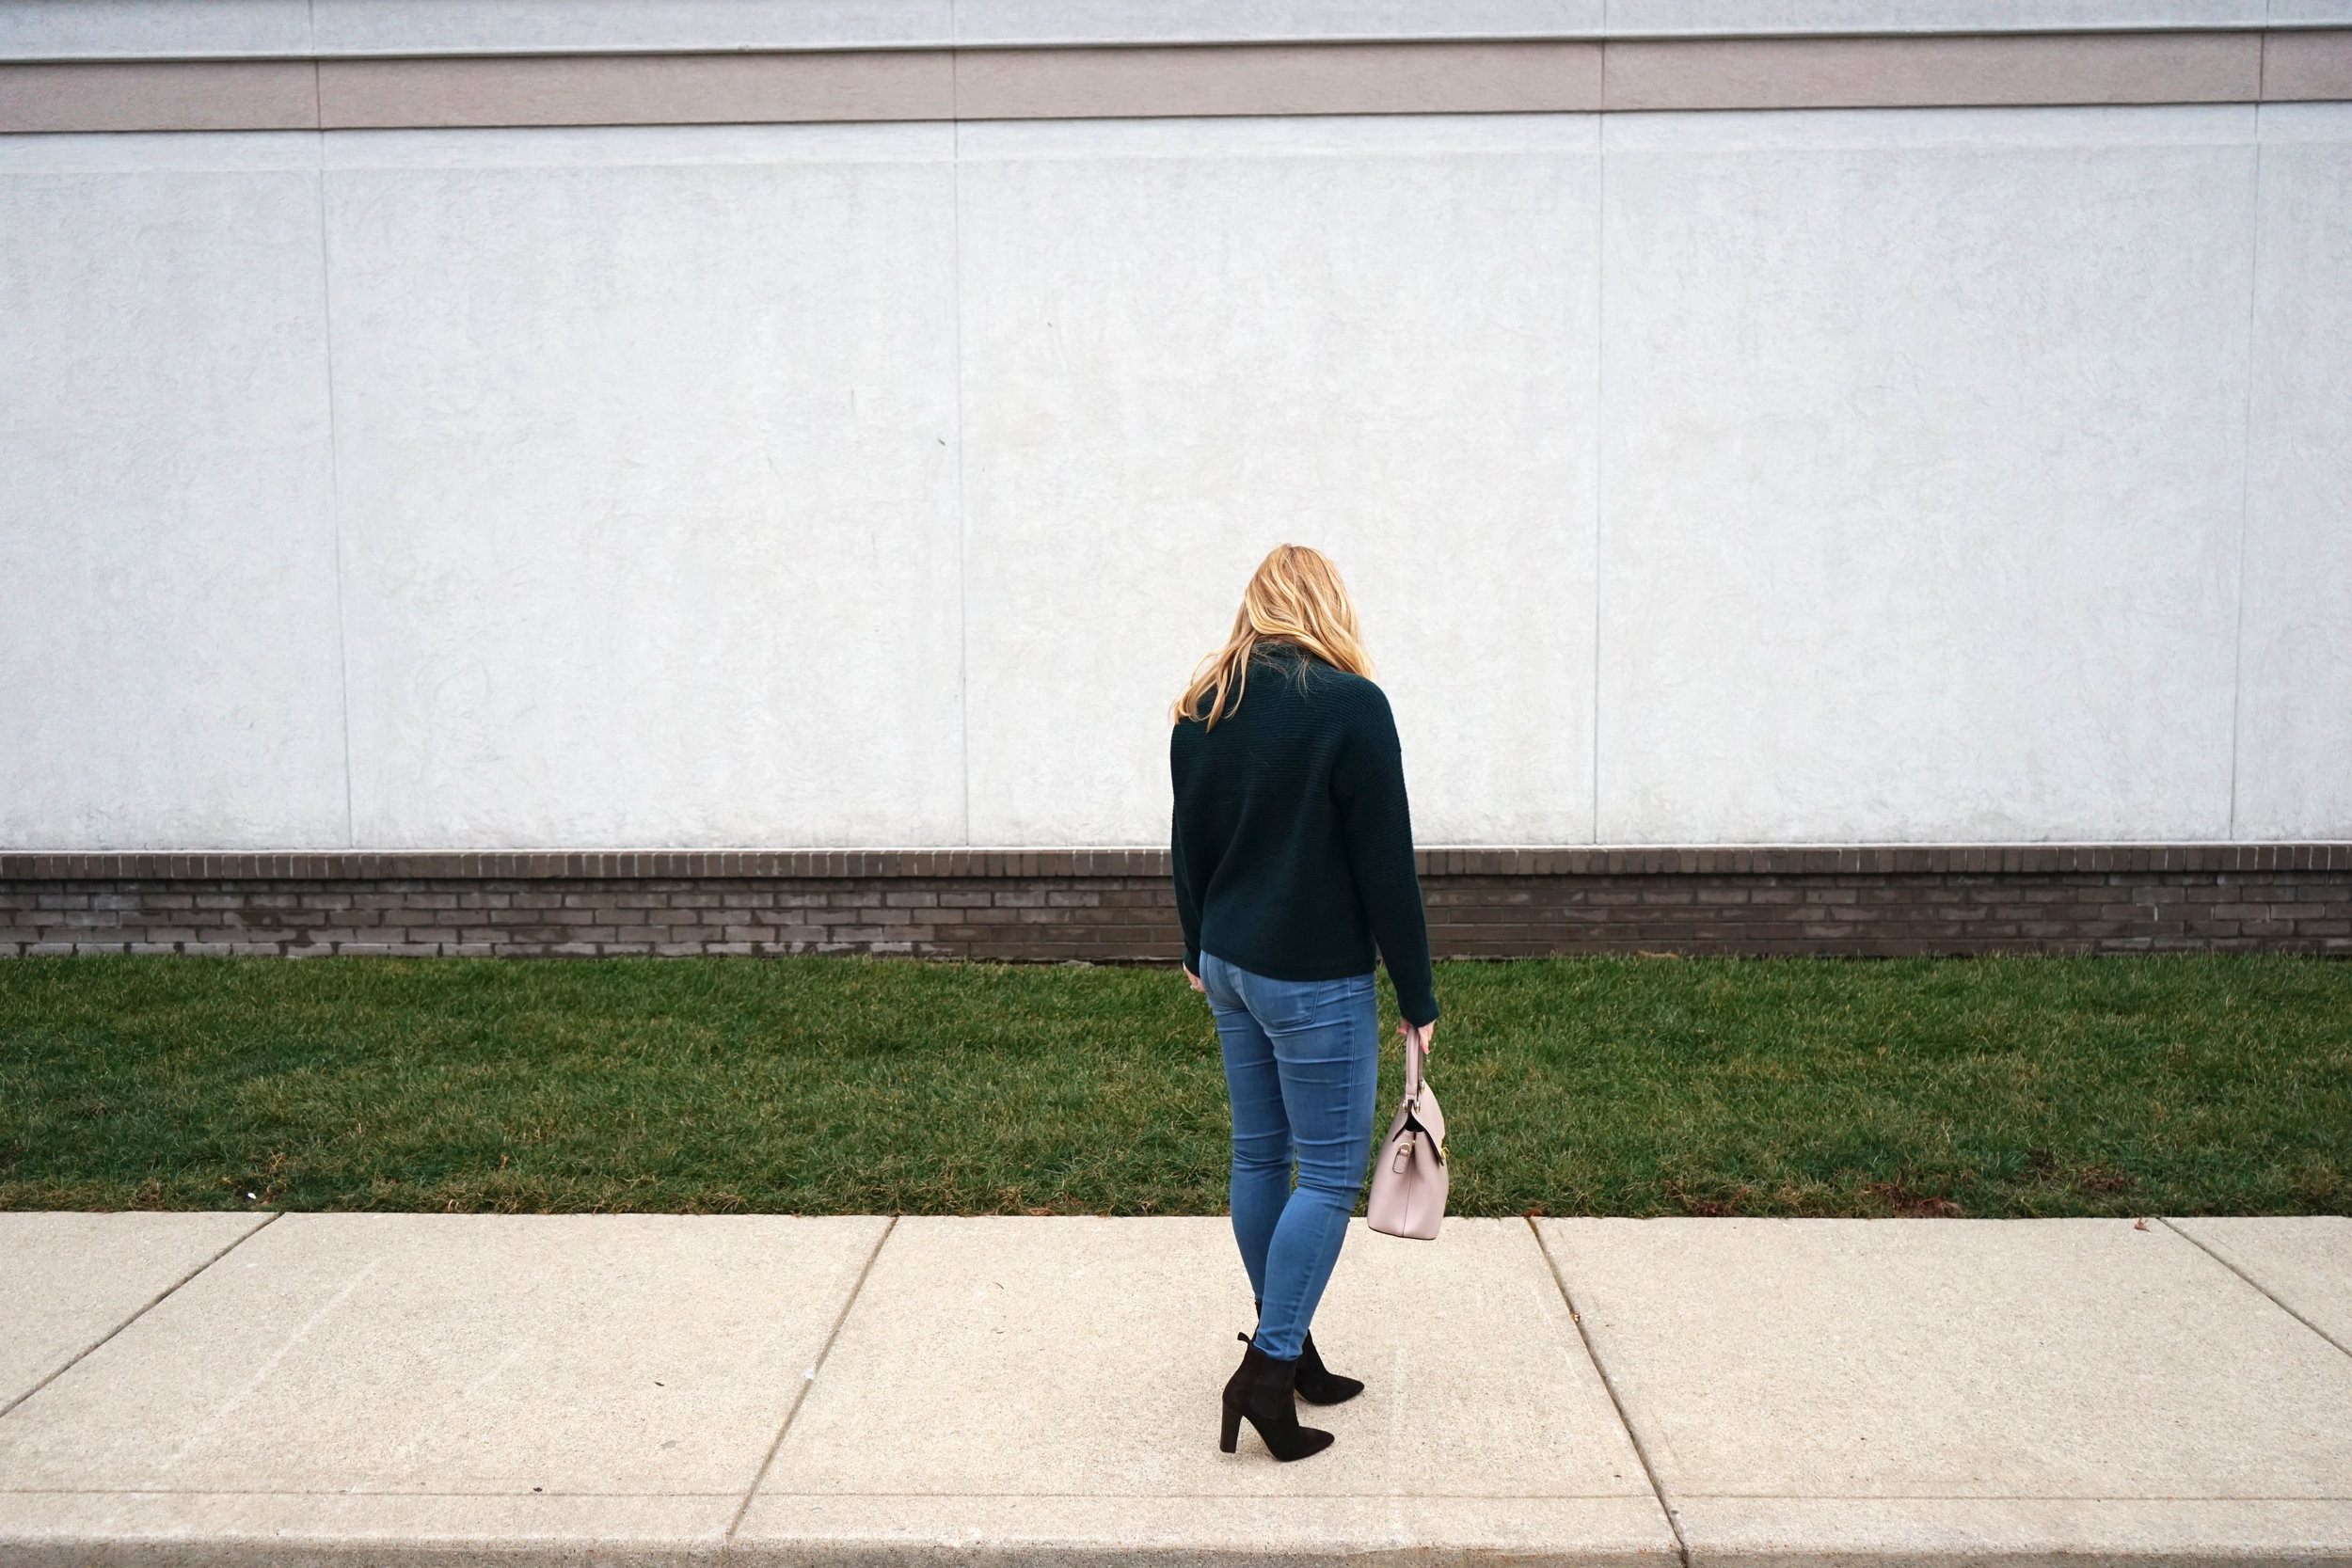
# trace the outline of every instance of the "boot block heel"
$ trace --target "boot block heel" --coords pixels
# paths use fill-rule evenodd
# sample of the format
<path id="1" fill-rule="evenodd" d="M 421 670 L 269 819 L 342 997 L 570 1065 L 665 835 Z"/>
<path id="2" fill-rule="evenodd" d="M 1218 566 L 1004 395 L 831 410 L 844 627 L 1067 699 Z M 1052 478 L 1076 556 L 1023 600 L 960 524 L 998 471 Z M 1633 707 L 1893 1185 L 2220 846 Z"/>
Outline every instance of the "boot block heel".
<path id="1" fill-rule="evenodd" d="M 1301 1427 L 1297 1420 L 1294 1386 L 1296 1360 L 1272 1360 L 1253 1341 L 1224 1394 L 1220 1449 L 1229 1453 L 1236 1450 L 1239 1422 L 1246 1418 L 1276 1460 L 1286 1462 L 1305 1458 L 1330 1446 L 1334 1439 L 1329 1433 Z"/>

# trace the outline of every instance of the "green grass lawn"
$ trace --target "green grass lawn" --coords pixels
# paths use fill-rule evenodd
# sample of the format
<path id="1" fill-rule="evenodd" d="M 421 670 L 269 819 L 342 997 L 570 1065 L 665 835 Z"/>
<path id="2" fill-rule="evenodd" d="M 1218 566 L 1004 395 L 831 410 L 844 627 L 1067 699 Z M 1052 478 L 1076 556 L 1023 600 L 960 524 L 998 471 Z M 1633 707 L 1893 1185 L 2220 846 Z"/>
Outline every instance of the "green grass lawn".
<path id="1" fill-rule="evenodd" d="M 0 961 L 0 1208 L 1215 1213 L 1224 1209 L 1225 1094 L 1207 1010 L 1173 971 L 820 959 L 532 961 L 158 958 Z M 1431 1070 L 1450 1114 L 1455 1212 L 2029 1215 L 2352 1211 L 2352 964 L 2290 958 L 2198 958 L 1917 961 L 1568 960 L 1439 966 L 1443 1021 Z M 1392 1109 L 1399 1068 L 1390 1033 L 1379 1121 Z"/>

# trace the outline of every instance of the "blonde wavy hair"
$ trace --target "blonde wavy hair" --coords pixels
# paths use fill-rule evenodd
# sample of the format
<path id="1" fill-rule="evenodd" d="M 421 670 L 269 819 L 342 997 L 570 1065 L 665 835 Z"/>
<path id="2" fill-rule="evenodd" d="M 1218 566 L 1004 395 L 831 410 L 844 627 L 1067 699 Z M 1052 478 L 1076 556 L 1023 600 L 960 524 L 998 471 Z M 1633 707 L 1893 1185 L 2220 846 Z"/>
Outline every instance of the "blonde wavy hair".
<path id="1" fill-rule="evenodd" d="M 1286 544 L 1276 546 L 1263 561 L 1248 583 L 1228 641 L 1201 660 L 1172 712 L 1172 721 L 1200 721 L 1210 728 L 1241 705 L 1251 655 L 1262 641 L 1295 644 L 1341 671 L 1369 677 L 1373 665 L 1361 644 L 1358 612 L 1337 569 L 1328 558 L 1310 547 Z"/>

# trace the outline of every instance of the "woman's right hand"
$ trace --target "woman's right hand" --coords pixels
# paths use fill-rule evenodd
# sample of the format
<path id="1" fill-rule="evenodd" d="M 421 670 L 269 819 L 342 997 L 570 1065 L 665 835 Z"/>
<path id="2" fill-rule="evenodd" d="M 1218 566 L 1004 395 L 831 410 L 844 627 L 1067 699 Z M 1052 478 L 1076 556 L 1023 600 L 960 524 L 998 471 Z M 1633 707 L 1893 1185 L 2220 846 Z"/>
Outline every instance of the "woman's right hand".
<path id="1" fill-rule="evenodd" d="M 1425 1055 L 1431 1049 L 1437 1021 L 1433 1020 L 1428 1023 L 1418 1026 L 1400 1022 L 1399 1032 L 1409 1043 L 1417 1038 L 1422 1052 Z"/>

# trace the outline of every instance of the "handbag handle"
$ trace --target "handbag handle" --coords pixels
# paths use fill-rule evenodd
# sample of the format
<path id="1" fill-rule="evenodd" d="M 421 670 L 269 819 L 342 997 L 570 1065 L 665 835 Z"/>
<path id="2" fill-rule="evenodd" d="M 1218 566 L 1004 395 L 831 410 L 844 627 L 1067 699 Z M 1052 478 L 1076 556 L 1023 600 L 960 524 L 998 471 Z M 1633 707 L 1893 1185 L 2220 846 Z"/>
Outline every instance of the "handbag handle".
<path id="1" fill-rule="evenodd" d="M 1406 1041 L 1406 1096 L 1408 1100 L 1418 1100 L 1422 1087 L 1422 1061 L 1425 1052 L 1420 1041 L 1419 1034 L 1408 1025 Z"/>

